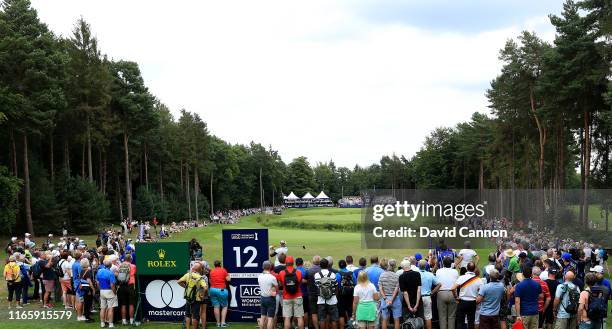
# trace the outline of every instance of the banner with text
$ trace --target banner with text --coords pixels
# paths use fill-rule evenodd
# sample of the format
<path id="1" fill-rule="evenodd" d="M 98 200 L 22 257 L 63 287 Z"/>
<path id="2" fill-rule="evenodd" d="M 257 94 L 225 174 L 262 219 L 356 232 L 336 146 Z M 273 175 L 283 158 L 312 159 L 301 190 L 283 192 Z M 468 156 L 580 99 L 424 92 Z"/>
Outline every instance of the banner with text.
<path id="1" fill-rule="evenodd" d="M 268 229 L 225 229 L 223 233 L 223 265 L 230 275 L 231 279 L 230 286 L 230 299 L 228 321 L 233 322 L 251 322 L 256 321 L 260 313 L 260 305 L 259 288 L 257 278 L 261 272 L 263 262 L 269 259 L 268 250 Z"/>

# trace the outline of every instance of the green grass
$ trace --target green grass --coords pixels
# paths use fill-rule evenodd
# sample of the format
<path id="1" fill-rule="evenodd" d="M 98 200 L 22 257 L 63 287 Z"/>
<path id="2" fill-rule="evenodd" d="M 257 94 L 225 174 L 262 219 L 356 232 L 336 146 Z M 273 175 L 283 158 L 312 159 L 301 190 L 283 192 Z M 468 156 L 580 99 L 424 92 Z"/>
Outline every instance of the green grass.
<path id="1" fill-rule="evenodd" d="M 357 208 L 312 208 L 310 209 L 286 209 L 282 215 L 276 215 L 271 218 L 272 221 L 290 220 L 300 222 L 330 223 L 329 222 L 342 224 L 353 223 L 361 223 L 361 209 Z"/>
<path id="2" fill-rule="evenodd" d="M 279 240 L 286 240 L 289 246 L 289 255 L 310 260 L 315 255 L 325 256 L 332 255 L 337 265 L 337 261 L 349 254 L 353 256 L 356 263 L 359 256 L 368 258 L 374 254 L 382 257 L 400 259 L 407 255 L 413 255 L 417 252 L 427 253 L 426 249 L 412 250 L 384 249 L 369 249 L 365 250 L 361 248 L 361 232 L 339 232 L 320 229 L 310 230 L 278 227 L 272 226 L 269 230 L 269 244 L 278 245 Z M 176 234 L 166 241 L 187 241 L 193 238 L 198 239 L 204 248 L 204 258 L 209 261 L 222 258 L 222 229 L 251 228 L 258 228 L 265 227 L 257 221 L 258 216 L 250 216 L 242 219 L 240 224 L 230 225 L 212 225 L 205 228 L 199 228 Z M 360 222 L 360 209 L 351 209 L 325 208 L 327 209 L 289 209 L 279 216 L 274 215 L 268 216 L 268 223 L 276 221 L 288 221 L 311 222 L 323 224 L 330 223 L 338 223 L 351 224 Z M 6 288 L 2 287 L 0 291 L 0 328 L 20 329 L 53 328 L 99 328 L 99 323 L 86 324 L 78 323 L 74 320 L 33 321 L 17 320 L 8 321 L 8 314 L 6 306 Z M 145 328 L 178 328 L 181 324 L 147 323 Z M 491 249 L 476 249 L 483 263 Z M 95 245 L 95 236 L 81 236 L 90 245 Z M 253 328 L 255 324 L 234 324 L 232 328 Z M 23 310 L 40 310 L 38 304 L 31 304 Z"/>
<path id="3" fill-rule="evenodd" d="M 605 214 L 602 210 L 600 205 L 589 205 L 588 216 L 593 223 L 597 225 L 597 230 L 605 230 Z M 575 215 L 577 219 L 580 212 L 580 205 L 575 205 L 571 206 L 571 210 Z M 612 211 L 609 215 L 609 225 L 612 226 Z"/>

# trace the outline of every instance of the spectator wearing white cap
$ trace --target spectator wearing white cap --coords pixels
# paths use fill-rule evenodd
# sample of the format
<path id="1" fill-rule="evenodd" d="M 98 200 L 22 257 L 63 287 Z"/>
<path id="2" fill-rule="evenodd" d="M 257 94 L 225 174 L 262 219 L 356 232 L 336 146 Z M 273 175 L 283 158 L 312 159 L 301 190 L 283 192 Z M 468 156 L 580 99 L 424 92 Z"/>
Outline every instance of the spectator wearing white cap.
<path id="1" fill-rule="evenodd" d="M 592 272 L 596 274 L 601 274 L 603 277 L 604 271 L 604 270 L 603 266 L 599 265 L 593 266 L 595 267 L 590 268 L 590 272 Z M 612 288 L 609 280 L 604 277 L 602 281 L 601 280 L 601 285 L 607 287 L 609 292 L 612 291 Z"/>

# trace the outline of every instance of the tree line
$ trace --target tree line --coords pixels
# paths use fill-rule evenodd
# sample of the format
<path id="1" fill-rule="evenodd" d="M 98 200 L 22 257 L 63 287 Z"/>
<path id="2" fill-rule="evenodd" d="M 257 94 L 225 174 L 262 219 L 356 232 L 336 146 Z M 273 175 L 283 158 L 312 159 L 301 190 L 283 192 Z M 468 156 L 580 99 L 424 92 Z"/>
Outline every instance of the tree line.
<path id="1" fill-rule="evenodd" d="M 363 167 L 337 167 L 332 160 L 311 165 L 304 156 L 285 163 L 274 148 L 253 142 L 248 145 L 231 144 L 209 133 L 206 122 L 197 113 L 182 109 L 178 118 L 148 90 L 137 63 L 109 58 L 101 50 L 89 24 L 82 18 L 75 23 L 71 37 L 54 35 L 39 18 L 28 0 L 3 0 L 0 10 L 0 161 L 0 224 L 10 231 L 26 231 L 37 234 L 59 230 L 63 224 L 78 232 L 93 232 L 102 225 L 127 217 L 135 219 L 157 217 L 160 222 L 189 218 L 200 219 L 217 210 L 278 205 L 291 190 L 298 195 L 323 190 L 334 199 L 349 195 L 358 195 L 363 189 L 442 188 L 487 189 L 535 188 L 555 192 L 567 188 L 612 188 L 612 123 L 610 71 L 612 56 L 610 3 L 602 0 L 567 1 L 560 16 L 549 16 L 557 32 L 553 45 L 526 31 L 509 42 L 499 53 L 504 67 L 485 93 L 490 103 L 490 114 L 475 113 L 468 121 L 452 127 L 435 129 L 426 139 L 421 149 L 412 157 L 385 155 L 378 163 Z M 580 218 L 585 219 L 588 212 L 588 195 L 584 192 Z M 549 196 L 542 192 L 542 208 Z"/>

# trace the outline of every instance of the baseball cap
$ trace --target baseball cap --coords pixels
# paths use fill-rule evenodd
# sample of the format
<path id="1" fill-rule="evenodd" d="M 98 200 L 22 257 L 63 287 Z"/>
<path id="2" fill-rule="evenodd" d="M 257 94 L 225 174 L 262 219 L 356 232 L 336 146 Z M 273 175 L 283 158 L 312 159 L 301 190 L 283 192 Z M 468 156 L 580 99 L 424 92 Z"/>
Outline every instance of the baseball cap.
<path id="1" fill-rule="evenodd" d="M 422 255 L 420 253 L 416 253 L 415 255 L 415 259 L 418 261 L 422 259 Z"/>
<path id="2" fill-rule="evenodd" d="M 285 262 L 286 263 L 290 263 L 294 264 L 294 258 L 291 256 L 287 256 Z"/>
<path id="3" fill-rule="evenodd" d="M 286 241 L 285 240 L 281 240 L 280 242 L 281 246 L 282 244 L 286 244 Z"/>
<path id="4" fill-rule="evenodd" d="M 604 270 L 603 266 L 599 265 L 597 265 L 595 266 L 591 268 L 590 267 L 590 272 L 602 273 L 603 275 Z"/>
<path id="5" fill-rule="evenodd" d="M 562 259 L 565 260 L 569 260 L 567 261 L 571 260 L 571 254 L 567 253 L 568 252 L 563 252 L 561 256 Z"/>

